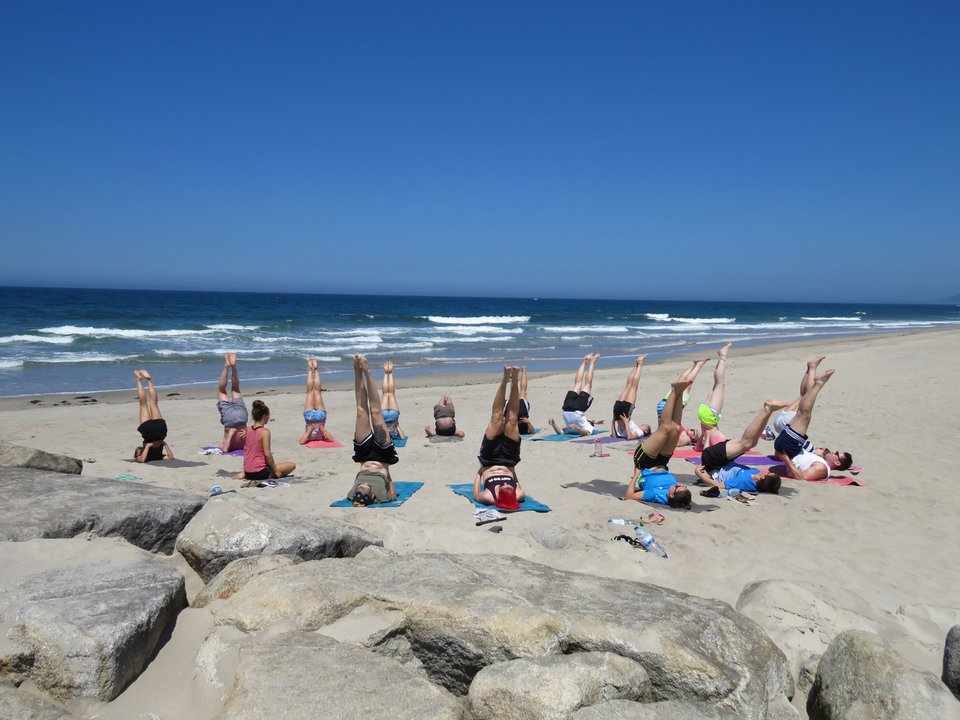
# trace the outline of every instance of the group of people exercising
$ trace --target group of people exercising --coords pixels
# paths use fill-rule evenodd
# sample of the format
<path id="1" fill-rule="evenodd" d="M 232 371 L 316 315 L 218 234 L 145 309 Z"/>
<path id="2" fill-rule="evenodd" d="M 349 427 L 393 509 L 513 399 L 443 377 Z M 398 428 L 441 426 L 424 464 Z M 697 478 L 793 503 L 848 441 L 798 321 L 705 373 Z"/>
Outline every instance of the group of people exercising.
<path id="1" fill-rule="evenodd" d="M 688 391 L 707 359 L 697 360 L 672 383 L 670 391 L 657 405 L 657 429 L 632 421 L 645 354 L 638 356 L 614 405 L 610 436 L 640 441 L 633 455 L 634 471 L 623 498 L 689 509 L 693 493 L 668 472 L 668 463 L 678 446 L 693 445 L 702 456 L 694 474 L 705 487 L 701 495 L 716 498 L 724 489 L 778 493 L 781 474 L 740 465 L 736 459 L 756 446 L 774 412 L 777 434 L 773 449 L 790 477 L 818 481 L 852 466 L 851 454 L 814 446 L 806 435 L 817 396 L 834 371 L 816 374 L 823 356 L 808 361 L 798 397 L 792 404 L 768 399 L 738 439 L 728 440 L 720 431 L 728 343 L 719 349 L 712 390 L 698 408 L 699 434 L 682 426 L 682 414 L 690 396 Z M 360 466 L 347 498 L 355 507 L 396 500 L 390 467 L 399 461 L 394 442 L 406 437 L 399 424 L 400 415 L 392 362 L 385 363 L 381 395 L 374 382 L 366 357 L 354 355 L 356 414 L 352 459 Z M 472 486 L 475 501 L 507 511 L 518 510 L 526 495 L 517 477 L 522 435 L 536 432 L 531 422 L 526 368 L 505 365 L 478 453 L 479 467 Z M 236 354 L 227 353 L 220 378 L 217 405 L 224 431 L 221 452 L 243 449 L 243 470 L 235 477 L 253 486 L 284 477 L 295 471 L 295 463 L 274 461 L 271 448 L 269 408 L 260 399 L 253 401 L 251 425 L 240 388 Z M 142 444 L 133 454 L 138 463 L 173 459 L 152 379 L 147 370 L 136 370 Z M 549 422 L 558 434 L 593 435 L 599 422 L 587 419 L 597 354 L 588 354 L 578 368 L 573 387 L 564 396 L 562 429 L 552 418 Z M 317 360 L 308 360 L 302 444 L 334 441 L 328 429 Z M 465 435 L 457 429 L 452 398 L 444 394 L 434 408 L 434 425 L 424 428 L 427 437 Z"/>

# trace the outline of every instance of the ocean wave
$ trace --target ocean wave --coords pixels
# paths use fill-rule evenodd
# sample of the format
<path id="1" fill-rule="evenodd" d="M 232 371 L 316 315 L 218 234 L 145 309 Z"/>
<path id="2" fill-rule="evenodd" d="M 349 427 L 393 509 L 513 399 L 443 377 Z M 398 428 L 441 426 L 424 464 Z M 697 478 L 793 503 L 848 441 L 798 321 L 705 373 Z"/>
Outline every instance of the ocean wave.
<path id="1" fill-rule="evenodd" d="M 859 321 L 863 318 L 859 316 L 852 316 L 846 317 L 841 316 L 837 317 L 802 317 L 799 319 L 806 321 Z"/>
<path id="2" fill-rule="evenodd" d="M 456 335 L 474 335 L 484 333 L 515 334 L 519 334 L 524 332 L 524 328 L 505 328 L 489 325 L 475 325 L 467 326 L 445 325 L 444 326 L 430 329 L 430 331 L 434 332 L 441 336 L 448 333 Z"/>
<path id="3" fill-rule="evenodd" d="M 23 367 L 23 360 L 6 360 L 0 359 L 0 370 L 19 369 Z"/>
<path id="4" fill-rule="evenodd" d="M 216 331 L 211 329 L 197 330 L 178 329 L 166 330 L 127 329 L 112 328 L 82 327 L 68 325 L 38 329 L 38 332 L 63 336 L 68 335 L 102 337 L 140 338 L 165 337 L 175 337 L 197 335 L 207 335 Z"/>
<path id="5" fill-rule="evenodd" d="M 495 342 L 516 342 L 516 337 L 509 335 L 502 335 L 498 336 L 458 336 L 443 338 L 442 341 L 436 338 L 424 338 L 418 337 L 413 339 L 417 341 L 431 341 L 437 344 L 470 343 Z"/>
<path id="6" fill-rule="evenodd" d="M 247 325 L 225 324 L 210 324 L 203 327 L 217 331 L 247 331 L 259 329 L 262 326 L 256 325 Z"/>
<path id="7" fill-rule="evenodd" d="M 589 333 L 612 334 L 624 334 L 630 332 L 629 328 L 625 326 L 588 325 L 590 326 L 542 326 L 544 330 L 557 333 Z"/>
<path id="8" fill-rule="evenodd" d="M 67 344 L 71 343 L 75 340 L 74 336 L 70 335 L 49 337 L 45 336 L 35 335 L 27 334 L 29 335 L 15 335 L 0 337 L 0 344 L 19 343 L 37 343 L 60 344 Z"/>
<path id="9" fill-rule="evenodd" d="M 437 324 L 448 325 L 488 325 L 505 324 L 528 323 L 532 317 L 528 316 L 488 316 L 466 317 L 424 316 L 418 316 L 422 319 L 426 319 L 430 322 Z"/>
<path id="10" fill-rule="evenodd" d="M 667 313 L 646 313 L 645 316 L 647 319 L 657 321 L 669 321 L 671 316 Z"/>
<path id="11" fill-rule="evenodd" d="M 100 353 L 89 353 L 77 352 L 75 353 L 55 353 L 45 357 L 31 357 L 24 360 L 25 364 L 68 364 L 91 363 L 109 363 L 129 360 L 137 357 L 137 355 L 115 355 Z"/>
<path id="12" fill-rule="evenodd" d="M 695 318 L 675 317 L 670 320 L 678 323 L 704 325 L 726 324 L 735 322 L 736 318 L 719 317 L 717 318 Z"/>

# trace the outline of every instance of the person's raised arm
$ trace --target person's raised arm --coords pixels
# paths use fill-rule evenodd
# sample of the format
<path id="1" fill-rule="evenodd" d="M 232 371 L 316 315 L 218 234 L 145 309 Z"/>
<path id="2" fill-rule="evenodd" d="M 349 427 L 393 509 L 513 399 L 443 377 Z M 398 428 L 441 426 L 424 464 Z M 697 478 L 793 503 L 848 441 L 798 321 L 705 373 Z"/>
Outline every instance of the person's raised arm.
<path id="1" fill-rule="evenodd" d="M 624 496 L 624 500 L 633 500 L 642 501 L 643 497 L 643 490 L 637 487 L 636 480 L 639 470 L 637 469 L 627 488 Z"/>
<path id="2" fill-rule="evenodd" d="M 300 446 L 305 445 L 309 442 L 310 432 L 310 426 L 307 424 L 304 434 L 299 438 L 298 443 Z"/>
<path id="3" fill-rule="evenodd" d="M 695 473 L 702 483 L 710 487 L 722 488 L 724 484 L 714 480 L 705 470 L 705 466 L 701 464 L 695 469 Z"/>
<path id="4" fill-rule="evenodd" d="M 164 452 L 164 459 L 169 460 L 175 460 L 174 455 L 168 443 L 164 442 L 163 444 Z"/>
<path id="5" fill-rule="evenodd" d="M 797 480 L 805 479 L 803 475 L 796 467 L 791 460 L 785 453 L 775 452 L 775 456 L 786 466 L 789 476 Z"/>
<path id="6" fill-rule="evenodd" d="M 141 448 L 141 452 L 137 455 L 135 459 L 137 463 L 145 463 L 147 459 L 148 451 L 145 443 Z"/>
<path id="7" fill-rule="evenodd" d="M 395 426 L 399 437 L 399 439 L 403 440 L 407 437 L 405 433 L 400 426 L 398 422 Z"/>
<path id="8" fill-rule="evenodd" d="M 333 437 L 326 428 L 325 424 L 320 424 L 320 428 L 323 439 L 327 442 L 333 442 L 335 441 Z"/>
<path id="9" fill-rule="evenodd" d="M 474 500 L 480 501 L 481 487 L 481 472 L 482 471 L 478 470 L 474 479 L 473 494 Z"/>

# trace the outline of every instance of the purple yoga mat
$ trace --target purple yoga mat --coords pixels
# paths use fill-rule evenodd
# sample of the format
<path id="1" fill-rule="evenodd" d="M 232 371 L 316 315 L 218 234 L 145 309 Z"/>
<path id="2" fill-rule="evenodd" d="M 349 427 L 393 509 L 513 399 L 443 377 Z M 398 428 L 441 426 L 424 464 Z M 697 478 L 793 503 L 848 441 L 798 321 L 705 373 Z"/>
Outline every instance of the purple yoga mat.
<path id="1" fill-rule="evenodd" d="M 742 455 L 732 462 L 747 466 L 768 466 L 778 464 L 782 464 L 782 461 L 773 456 L 757 455 Z M 684 458 L 689 462 L 698 465 L 700 464 L 700 456 Z"/>
<path id="2" fill-rule="evenodd" d="M 237 449 L 224 454 L 231 456 L 237 457 L 241 457 L 244 455 L 244 451 L 241 449 Z M 212 448 L 216 448 L 218 446 L 205 446 L 201 449 L 208 450 Z"/>
<path id="3" fill-rule="evenodd" d="M 627 441 L 624 438 L 614 437 L 607 435 L 602 436 L 589 436 L 583 439 L 571 441 L 575 443 L 593 443 L 598 440 L 603 444 Z"/>

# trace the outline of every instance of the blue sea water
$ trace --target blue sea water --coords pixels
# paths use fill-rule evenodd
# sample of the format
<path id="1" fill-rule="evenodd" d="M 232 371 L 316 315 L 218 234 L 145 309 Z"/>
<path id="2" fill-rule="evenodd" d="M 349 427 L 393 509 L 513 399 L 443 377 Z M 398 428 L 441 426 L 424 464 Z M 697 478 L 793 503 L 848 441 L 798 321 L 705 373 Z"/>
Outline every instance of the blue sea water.
<path id="1" fill-rule="evenodd" d="M 655 359 L 728 340 L 740 343 L 766 343 L 960 325 L 960 305 L 812 304 L 674 301 L 581 300 L 228 293 L 31 288 L 0 288 L 0 396 L 48 393 L 78 393 L 130 388 L 134 367 L 149 367 L 159 387 L 216 384 L 225 351 L 238 352 L 243 383 L 272 384 L 302 382 L 306 357 L 318 357 L 325 380 L 352 377 L 352 354 L 364 353 L 374 362 L 393 359 L 400 375 L 440 371 L 493 371 L 505 360 L 537 370 L 568 368 L 589 351 L 603 354 L 599 364 L 623 365 L 643 351 Z"/>

